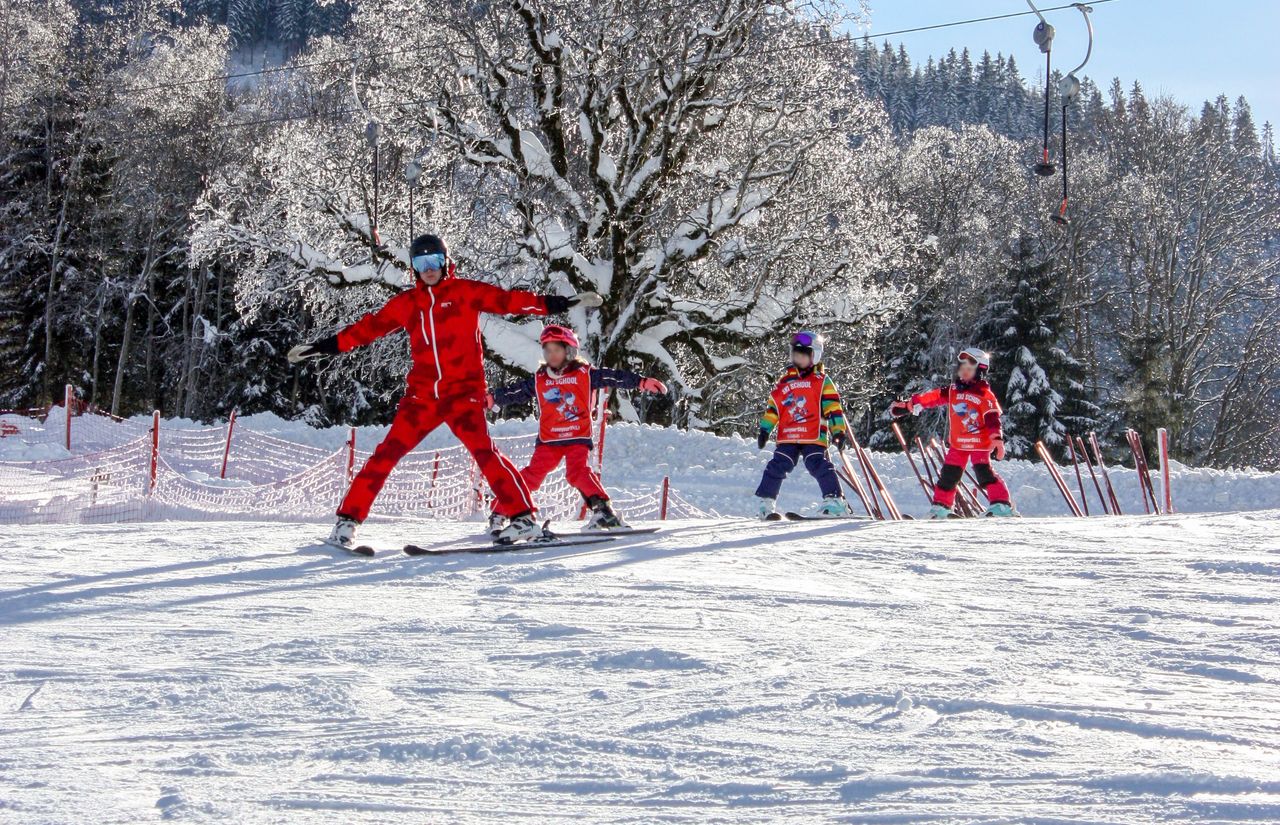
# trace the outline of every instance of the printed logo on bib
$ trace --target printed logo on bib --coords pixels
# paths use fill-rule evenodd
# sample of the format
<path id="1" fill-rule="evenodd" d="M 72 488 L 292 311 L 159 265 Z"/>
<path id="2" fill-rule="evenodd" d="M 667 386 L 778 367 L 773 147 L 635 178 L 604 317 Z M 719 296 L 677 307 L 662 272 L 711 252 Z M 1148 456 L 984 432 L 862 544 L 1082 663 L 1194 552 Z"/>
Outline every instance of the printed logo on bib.
<path id="1" fill-rule="evenodd" d="M 585 414 L 579 403 L 575 393 L 570 391 L 564 391 L 558 386 L 552 386 L 543 393 L 543 401 L 554 406 L 562 419 L 568 422 L 576 421 Z"/>
<path id="2" fill-rule="evenodd" d="M 979 410 L 967 402 L 961 401 L 952 405 L 956 417 L 966 432 L 977 435 L 981 432 L 981 424 Z"/>
<path id="3" fill-rule="evenodd" d="M 787 392 L 783 399 L 783 407 L 789 410 L 792 420 L 796 423 L 803 423 L 808 421 L 810 416 L 810 412 L 808 408 L 808 401 L 807 396 L 793 392 Z"/>

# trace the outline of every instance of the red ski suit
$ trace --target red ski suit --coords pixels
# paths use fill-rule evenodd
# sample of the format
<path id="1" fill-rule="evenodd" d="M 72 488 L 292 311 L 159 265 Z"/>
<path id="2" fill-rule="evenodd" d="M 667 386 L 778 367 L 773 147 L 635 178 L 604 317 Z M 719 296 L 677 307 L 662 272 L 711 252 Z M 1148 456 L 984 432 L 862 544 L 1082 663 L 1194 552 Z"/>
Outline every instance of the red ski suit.
<path id="1" fill-rule="evenodd" d="M 540 422 L 538 439 L 529 463 L 520 473 L 531 490 L 538 491 L 545 478 L 564 460 L 567 481 L 587 499 L 596 498 L 609 499 L 597 473 L 590 467 L 590 452 L 593 445 L 591 411 L 593 392 L 603 387 L 637 389 L 643 377 L 633 372 L 595 367 L 581 360 L 574 360 L 555 373 L 544 364 L 531 379 L 493 390 L 494 400 L 500 405 L 523 403 L 532 399 L 537 401 Z"/>
<path id="2" fill-rule="evenodd" d="M 412 360 L 405 393 L 388 433 L 354 479 L 337 513 L 363 522 L 386 479 L 399 460 L 440 424 L 445 424 L 471 453 L 496 496 L 495 510 L 508 518 L 534 509 L 529 489 L 513 464 L 495 448 L 485 420 L 486 385 L 479 321 L 481 313 L 546 315 L 545 297 L 527 292 L 506 290 L 486 283 L 447 276 L 433 287 L 423 283 L 390 299 L 383 308 L 362 318 L 337 334 L 338 349 L 343 353 L 403 329 L 408 335 Z"/>
<path id="3" fill-rule="evenodd" d="M 934 502 L 949 508 L 954 504 L 956 489 L 967 464 L 973 463 L 974 472 L 990 503 L 1010 503 L 1010 495 L 1006 485 L 991 467 L 991 451 L 1002 436 L 1001 409 L 993 391 L 985 381 L 961 382 L 913 395 L 909 403 L 927 408 L 946 405 L 948 409 L 949 448 L 934 491 Z"/>

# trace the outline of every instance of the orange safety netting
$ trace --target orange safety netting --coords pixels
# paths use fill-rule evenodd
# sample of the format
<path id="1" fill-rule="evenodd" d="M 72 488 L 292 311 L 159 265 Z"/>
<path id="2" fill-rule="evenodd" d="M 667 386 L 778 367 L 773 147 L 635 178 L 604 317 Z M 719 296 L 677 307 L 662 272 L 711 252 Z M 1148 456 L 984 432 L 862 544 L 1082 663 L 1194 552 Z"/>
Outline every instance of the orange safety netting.
<path id="1" fill-rule="evenodd" d="M 331 517 L 354 473 L 371 454 L 344 442 L 331 451 L 230 425 L 180 428 L 161 422 L 157 439 L 150 422 L 116 418 L 73 403 L 69 441 L 64 407 L 0 413 L 0 438 L 22 439 L 18 460 L 0 460 L 0 523 L 93 523 L 165 518 L 307 520 Z M 491 494 L 467 451 L 461 446 L 411 452 L 396 467 L 375 504 L 374 515 L 430 519 L 466 519 L 486 515 Z M 568 484 L 562 468 L 550 475 L 536 497 L 542 517 L 565 520 L 577 519 L 582 505 L 581 495 Z M 613 490 L 615 508 L 631 519 L 658 519 L 663 513 L 664 489 Z M 518 464 L 526 462 L 535 444 L 534 435 L 497 438 L 498 447 Z M 665 515 L 674 518 L 713 517 L 668 488 Z"/>

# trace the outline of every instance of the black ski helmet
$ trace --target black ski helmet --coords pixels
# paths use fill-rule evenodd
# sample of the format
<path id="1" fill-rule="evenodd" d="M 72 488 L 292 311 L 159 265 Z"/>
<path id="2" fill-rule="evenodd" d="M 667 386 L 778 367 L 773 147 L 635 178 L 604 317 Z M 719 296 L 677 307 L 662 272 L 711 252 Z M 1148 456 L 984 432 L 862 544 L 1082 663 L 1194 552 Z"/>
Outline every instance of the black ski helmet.
<path id="1" fill-rule="evenodd" d="M 435 235 L 431 234 L 423 234 L 416 237 L 412 242 L 410 250 L 410 260 L 420 255 L 431 254 L 435 253 L 444 254 L 447 258 L 448 253 L 447 248 L 442 239 Z"/>

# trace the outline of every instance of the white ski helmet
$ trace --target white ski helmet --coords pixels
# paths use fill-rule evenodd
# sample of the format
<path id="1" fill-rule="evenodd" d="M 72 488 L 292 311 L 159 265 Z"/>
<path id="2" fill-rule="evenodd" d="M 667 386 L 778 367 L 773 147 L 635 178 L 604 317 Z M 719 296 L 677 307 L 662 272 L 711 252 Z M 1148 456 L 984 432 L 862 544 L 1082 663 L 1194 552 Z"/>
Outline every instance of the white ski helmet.
<path id="1" fill-rule="evenodd" d="M 977 369 L 977 377 L 984 378 L 990 367 L 990 354 L 976 346 L 970 346 L 961 350 L 956 358 L 958 362 L 968 361 L 974 364 Z"/>
<path id="2" fill-rule="evenodd" d="M 791 352 L 798 351 L 810 355 L 813 365 L 821 364 L 823 360 L 824 348 L 824 339 L 819 333 L 808 330 L 800 330 L 793 335 L 791 341 Z"/>

